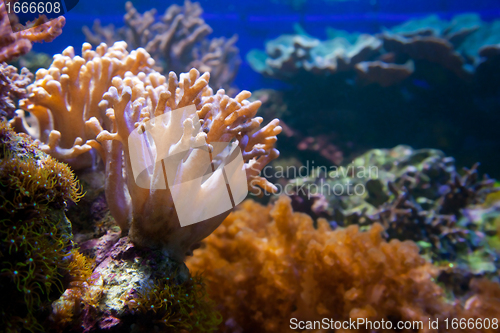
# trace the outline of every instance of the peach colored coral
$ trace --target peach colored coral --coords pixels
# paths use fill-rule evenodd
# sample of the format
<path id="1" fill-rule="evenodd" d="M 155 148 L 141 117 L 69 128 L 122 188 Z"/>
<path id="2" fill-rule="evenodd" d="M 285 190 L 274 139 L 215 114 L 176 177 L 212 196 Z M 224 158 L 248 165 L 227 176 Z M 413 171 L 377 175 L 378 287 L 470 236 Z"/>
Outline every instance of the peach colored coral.
<path id="1" fill-rule="evenodd" d="M 155 62 L 144 49 L 139 49 L 130 53 L 126 49 L 127 45 L 123 42 L 118 42 L 108 48 L 104 43 L 93 50 L 89 44 L 83 44 L 81 57 L 76 55 L 73 47 L 66 48 L 62 53 L 54 55 L 54 60 L 48 70 L 40 69 L 36 74 L 35 82 L 28 87 L 28 98 L 21 102 L 21 106 L 37 118 L 37 126 L 31 127 L 25 124 L 27 132 L 42 142 L 41 148 L 44 152 L 49 154 L 77 169 L 87 168 L 95 164 L 92 157 L 88 152 L 93 148 L 86 142 L 96 137 L 86 127 L 84 123 L 92 117 L 96 117 L 100 122 L 104 121 L 105 115 L 98 107 L 103 95 L 111 84 L 113 77 L 122 76 L 127 72 L 135 74 L 142 72 L 148 72 Z"/>

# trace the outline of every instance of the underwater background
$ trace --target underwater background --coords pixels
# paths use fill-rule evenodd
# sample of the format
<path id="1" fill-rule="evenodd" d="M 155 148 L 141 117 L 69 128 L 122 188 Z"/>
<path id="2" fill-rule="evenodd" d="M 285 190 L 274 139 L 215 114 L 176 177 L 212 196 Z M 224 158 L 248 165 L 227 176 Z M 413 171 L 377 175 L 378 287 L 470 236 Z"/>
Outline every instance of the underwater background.
<path id="1" fill-rule="evenodd" d="M 270 88 L 294 94 L 306 89 L 305 84 L 293 84 L 300 76 L 280 80 L 276 73 L 269 75 L 259 73 L 255 50 L 265 51 L 265 43 L 281 36 L 302 33 L 323 41 L 337 37 L 346 37 L 352 44 L 360 34 L 376 35 L 394 28 L 399 32 L 430 28 L 438 35 L 445 35 L 447 27 L 454 33 L 464 29 L 482 28 L 452 45 L 464 58 L 460 74 L 455 69 L 447 70 L 446 66 L 421 63 L 410 77 L 382 90 L 372 87 L 364 87 L 365 83 L 353 83 L 357 73 L 317 83 L 328 91 L 337 91 L 328 101 L 320 102 L 316 98 L 301 98 L 307 105 L 296 104 L 293 108 L 321 109 L 326 102 L 339 113 L 320 116 L 329 118 L 328 124 L 337 124 L 337 129 L 331 127 L 315 128 L 318 122 L 310 118 L 308 129 L 318 134 L 329 133 L 344 127 L 344 133 L 340 133 L 339 145 L 348 143 L 354 146 L 339 148 L 349 157 L 369 148 L 392 147 L 398 144 L 407 144 L 415 148 L 438 148 L 455 157 L 462 167 L 481 160 L 483 171 L 498 178 L 498 155 L 490 152 L 500 150 L 495 130 L 500 121 L 497 115 L 498 99 L 498 75 L 494 64 L 477 68 L 480 60 L 479 49 L 484 46 L 498 44 L 499 5 L 493 1 L 440 1 L 432 2 L 410 1 L 398 2 L 384 1 L 272 1 L 260 3 L 231 4 L 211 1 L 200 3 L 203 9 L 203 18 L 213 31 L 209 38 L 239 36 L 236 44 L 242 61 L 234 80 L 234 85 L 251 91 Z M 124 3 L 118 2 L 101 4 L 89 1 L 80 3 L 66 15 L 67 20 L 63 34 L 49 44 L 35 44 L 34 49 L 49 54 L 60 52 L 68 45 L 80 45 L 86 40 L 81 32 L 82 26 L 91 27 L 96 18 L 104 25 L 123 26 Z M 133 3 L 140 14 L 154 7 L 161 14 L 167 6 L 150 1 Z M 403 65 L 409 56 L 400 54 L 396 62 Z M 321 77 L 303 77 L 307 80 L 321 80 Z M 327 52 L 332 53 L 339 46 L 333 45 Z M 361 61 L 378 59 L 372 55 Z M 464 78 L 472 72 L 476 74 L 474 78 Z M 345 119 L 353 117 L 352 113 L 358 113 L 357 119 Z M 295 116 L 293 120 L 299 123 L 303 120 Z M 394 54 L 392 49 L 383 53 Z M 469 121 L 473 113 L 475 120 Z"/>
<path id="2" fill-rule="evenodd" d="M 498 332 L 500 323 L 500 73 L 500 1 L 273 0 L 244 2 L 210 1 L 186 2 L 82 0 L 63 17 L 23 25 L 1 5 L 0 40 L 0 267 L 0 332 L 454 332 Z M 214 172 L 230 163 L 217 146 L 220 142 L 238 147 L 243 180 Z M 159 152 L 165 148 L 168 156 L 183 153 L 183 161 L 169 173 Z M 150 157 L 158 160 L 147 167 L 149 179 L 140 178 L 133 168 Z M 145 143 L 135 146 L 131 138 L 149 131 Z M 201 181 L 188 188 L 179 186 L 188 179 Z M 183 225 L 183 213 L 197 220 Z"/>

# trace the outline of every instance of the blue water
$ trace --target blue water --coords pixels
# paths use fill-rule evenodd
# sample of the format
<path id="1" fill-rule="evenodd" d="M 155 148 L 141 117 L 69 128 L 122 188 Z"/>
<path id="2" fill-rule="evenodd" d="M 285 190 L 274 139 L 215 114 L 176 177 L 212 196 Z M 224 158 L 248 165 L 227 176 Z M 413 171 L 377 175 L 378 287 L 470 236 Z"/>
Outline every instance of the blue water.
<path id="1" fill-rule="evenodd" d="M 245 59 L 245 55 L 252 49 L 263 49 L 266 41 L 287 33 L 293 33 L 294 24 L 299 23 L 310 34 L 318 38 L 326 38 L 325 27 L 331 27 L 352 32 L 377 33 L 384 27 L 389 28 L 413 18 L 423 17 L 432 14 L 437 14 L 444 19 L 449 19 L 455 15 L 468 12 L 480 13 L 482 20 L 489 21 L 500 18 L 500 1 L 486 0 L 446 0 L 428 1 L 406 0 L 401 1 L 389 0 L 347 0 L 343 1 L 325 0 L 294 0 L 300 5 L 293 5 L 294 1 L 290 0 L 258 1 L 215 1 L 201 0 L 200 3 L 204 10 L 203 19 L 212 27 L 213 33 L 208 37 L 231 37 L 234 33 L 239 35 L 238 45 L 242 61 L 240 70 L 235 82 L 237 87 L 253 90 L 268 86 L 280 86 L 277 82 L 267 80 L 251 69 Z M 112 24 L 122 27 L 125 10 L 125 1 L 110 1 L 80 0 L 79 4 L 66 16 L 67 22 L 62 35 L 50 44 L 34 44 L 34 50 L 51 54 L 58 53 L 71 44 L 78 51 L 85 39 L 81 29 L 83 25 L 92 26 L 94 19 L 100 19 L 103 25 Z M 183 1 L 170 1 L 147 0 L 143 1 L 131 1 L 140 13 L 155 7 L 160 15 L 166 8 L 173 3 L 182 5 Z"/>
<path id="2" fill-rule="evenodd" d="M 421 18 L 434 14 L 447 21 L 462 13 L 477 13 L 485 23 L 500 19 L 500 1 L 484 0 L 473 1 L 453 0 L 418 1 L 372 0 L 281 0 L 234 2 L 201 0 L 204 21 L 214 30 L 207 38 L 239 36 L 236 45 L 239 49 L 242 62 L 233 86 L 252 91 L 269 88 L 291 92 L 295 96 L 301 96 L 289 107 L 294 108 L 293 116 L 281 120 L 302 123 L 297 108 L 306 109 L 311 107 L 310 99 L 318 102 L 315 107 L 319 110 L 330 110 L 330 119 L 321 131 L 328 132 L 337 130 L 339 114 L 347 114 L 354 119 L 349 133 L 359 141 L 370 142 L 370 148 L 390 148 L 402 143 L 418 148 L 437 148 L 456 158 L 459 166 L 469 166 L 478 161 L 482 163 L 481 170 L 497 178 L 500 174 L 497 166 L 500 161 L 498 154 L 491 153 L 499 150 L 500 142 L 495 130 L 500 127 L 500 119 L 496 112 L 500 99 L 497 85 L 481 86 L 479 94 L 456 80 L 446 81 L 446 77 L 436 72 L 436 77 L 413 77 L 409 85 L 397 92 L 393 89 L 378 89 L 351 91 L 348 87 L 353 85 L 352 79 L 346 80 L 347 86 L 324 86 L 305 92 L 301 89 L 315 86 L 314 82 L 302 82 L 302 88 L 280 80 L 268 78 L 252 69 L 245 58 L 251 49 L 264 50 L 266 42 L 284 34 L 293 34 L 297 24 L 310 35 L 320 39 L 327 39 L 326 28 L 374 34 L 413 19 Z M 81 28 L 85 25 L 91 27 L 95 19 L 100 19 L 102 25 L 114 24 L 116 28 L 124 25 L 125 1 L 80 0 L 79 4 L 66 16 L 67 22 L 62 35 L 49 44 L 35 44 L 33 50 L 51 54 L 60 53 L 66 46 L 73 45 L 78 55 L 85 38 Z M 134 7 L 141 13 L 156 7 L 159 17 L 172 4 L 182 5 L 183 1 L 168 2 L 150 1 L 133 1 Z M 311 131 L 317 135 L 316 127 L 322 125 L 313 121 L 311 129 L 305 125 L 304 132 Z M 389 123 L 392 128 L 379 130 Z"/>

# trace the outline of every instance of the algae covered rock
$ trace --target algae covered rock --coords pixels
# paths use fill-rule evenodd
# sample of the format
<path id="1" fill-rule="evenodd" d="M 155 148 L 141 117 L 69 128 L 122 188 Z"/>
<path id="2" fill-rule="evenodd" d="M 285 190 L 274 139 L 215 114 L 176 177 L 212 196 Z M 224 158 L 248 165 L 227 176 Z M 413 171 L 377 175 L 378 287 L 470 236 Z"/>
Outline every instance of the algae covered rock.
<path id="1" fill-rule="evenodd" d="M 62 294 L 66 283 L 71 279 L 71 267 L 76 253 L 73 247 L 71 229 L 71 225 L 64 213 L 66 204 L 71 201 L 78 201 L 81 195 L 77 181 L 69 168 L 41 151 L 27 136 L 17 135 L 3 121 L 0 125 L 0 290 L 2 296 L 0 300 L 0 326 L 8 332 L 18 332 L 22 329 L 36 331 L 41 329 L 41 324 L 47 317 L 50 312 L 50 303 Z"/>
<path id="2" fill-rule="evenodd" d="M 81 289 L 70 288 L 53 304 L 54 320 L 59 327 L 74 332 L 157 332 L 179 332 L 183 330 L 191 332 L 209 332 L 214 330 L 221 321 L 220 315 L 215 309 L 213 302 L 208 299 L 203 282 L 199 276 L 191 276 L 185 264 L 174 261 L 160 251 L 137 247 L 126 237 L 119 238 L 119 233 L 110 232 L 99 239 L 91 240 L 81 244 L 82 251 L 91 251 L 91 255 L 96 257 L 96 266 L 88 283 Z"/>

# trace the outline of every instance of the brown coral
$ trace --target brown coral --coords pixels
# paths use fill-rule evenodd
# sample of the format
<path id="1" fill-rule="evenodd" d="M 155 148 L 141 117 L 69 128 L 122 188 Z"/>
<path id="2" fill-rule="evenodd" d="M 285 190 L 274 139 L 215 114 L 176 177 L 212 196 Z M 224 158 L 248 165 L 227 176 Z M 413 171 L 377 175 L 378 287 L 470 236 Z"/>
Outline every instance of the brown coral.
<path id="1" fill-rule="evenodd" d="M 486 42 L 484 35 L 490 33 L 478 16 L 467 14 L 457 16 L 448 22 L 441 20 L 436 16 L 431 16 L 421 19 L 412 20 L 376 35 L 353 34 L 333 29 L 327 29 L 328 40 L 322 41 L 311 37 L 301 28 L 296 29 L 297 35 L 283 35 L 266 44 L 266 52 L 252 50 L 247 57 L 254 70 L 268 76 L 300 83 L 301 79 L 298 75 L 311 74 L 318 78 L 334 75 L 341 80 L 355 76 L 360 85 L 376 84 L 387 87 L 404 83 L 407 78 L 421 76 L 430 68 L 452 73 L 467 84 L 474 76 L 474 68 L 484 67 L 480 71 L 499 68 L 494 44 L 482 49 L 478 54 L 486 60 L 481 62 L 473 50 L 478 48 L 473 34 L 479 30 Z M 484 71 L 481 76 L 489 76 Z M 493 37 L 487 42 L 496 41 Z M 477 76 L 480 81 L 485 79 Z"/>
<path id="2" fill-rule="evenodd" d="M 383 227 L 376 223 L 368 232 L 360 232 L 357 226 L 332 231 L 325 220 L 319 219 L 317 230 L 307 215 L 292 212 L 289 198 L 281 197 L 273 207 L 265 207 L 248 200 L 240 208 L 226 219 L 221 227 L 205 240 L 205 249 L 195 251 L 195 256 L 187 261 L 190 270 L 204 272 L 209 294 L 219 305 L 225 321 L 222 331 L 233 332 L 290 332 L 290 318 L 306 321 L 327 319 L 344 320 L 360 318 L 391 321 L 394 328 L 399 320 L 418 320 L 424 322 L 420 332 L 428 331 L 428 320 L 462 317 L 483 318 L 496 315 L 491 312 L 498 300 L 497 296 L 488 297 L 483 292 L 471 297 L 466 304 L 466 309 L 445 299 L 443 290 L 433 281 L 438 270 L 420 256 L 416 245 L 409 241 L 402 242 L 394 240 L 388 243 L 382 238 Z M 493 283 L 482 288 L 497 291 L 498 285 Z"/>
<path id="3" fill-rule="evenodd" d="M 211 85 L 214 89 L 223 88 L 229 88 L 237 73 L 240 64 L 239 51 L 235 44 L 237 39 L 236 35 L 229 39 L 223 38 L 205 39 L 212 31 L 211 27 L 207 25 L 201 16 L 203 11 L 199 3 L 186 0 L 183 6 L 174 4 L 167 8 L 159 20 L 155 19 L 156 9 L 149 10 L 142 14 L 135 9 L 131 2 L 126 3 L 126 12 L 124 19 L 126 26 L 116 30 L 113 25 L 103 27 L 97 19 L 91 30 L 84 26 L 83 31 L 88 41 L 94 45 L 104 42 L 109 44 L 119 40 L 125 40 L 132 50 L 141 47 L 145 48 L 166 72 L 173 71 L 177 73 L 189 71 L 192 67 L 202 72 L 211 72 Z"/>
<path id="4" fill-rule="evenodd" d="M 383 61 L 369 61 L 358 63 L 355 67 L 359 81 L 367 84 L 372 83 L 377 83 L 383 87 L 388 87 L 396 84 L 408 78 L 414 71 L 414 65 L 412 61 L 409 61 L 403 65 L 381 62 Z"/>
<path id="5" fill-rule="evenodd" d="M 10 22 L 6 11 L 4 1 L 0 5 L 0 62 L 8 61 L 14 58 L 27 53 L 30 51 L 34 42 L 50 42 L 62 33 L 62 28 L 65 24 L 65 18 L 61 16 L 50 21 L 49 22 L 45 16 L 40 17 L 37 21 L 32 23 L 32 27 L 21 30 L 17 30 L 17 32 L 13 32 L 12 26 L 18 25 L 17 22 Z M 15 20 L 15 17 L 10 18 Z"/>
<path id="6" fill-rule="evenodd" d="M 453 44 L 446 39 L 434 36 L 423 36 L 419 35 L 410 37 L 401 35 L 389 34 L 386 33 L 382 35 L 384 48 L 388 52 L 392 52 L 398 55 L 403 55 L 415 60 L 421 60 L 437 64 L 447 69 L 456 74 L 459 78 L 466 79 L 471 79 L 472 74 L 465 69 L 465 61 L 461 55 L 455 50 Z"/>

